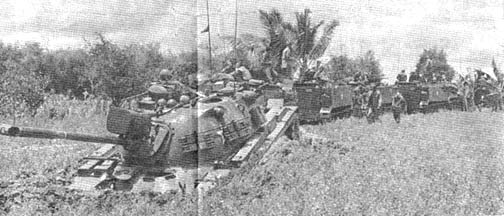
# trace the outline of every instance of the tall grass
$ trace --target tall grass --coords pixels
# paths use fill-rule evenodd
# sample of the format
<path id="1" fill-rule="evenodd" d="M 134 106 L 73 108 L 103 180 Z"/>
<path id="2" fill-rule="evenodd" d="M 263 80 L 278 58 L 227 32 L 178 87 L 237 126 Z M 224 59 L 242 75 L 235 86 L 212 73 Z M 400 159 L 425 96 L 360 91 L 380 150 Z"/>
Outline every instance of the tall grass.
<path id="1" fill-rule="evenodd" d="M 62 119 L 66 118 L 83 117 L 91 117 L 97 115 L 106 115 L 106 114 L 111 103 L 112 102 L 99 97 L 95 98 L 95 97 L 84 100 L 75 100 L 77 99 L 70 100 L 62 95 L 48 95 L 45 100 L 41 107 L 37 111 L 37 117 L 44 118 L 57 118 Z"/>

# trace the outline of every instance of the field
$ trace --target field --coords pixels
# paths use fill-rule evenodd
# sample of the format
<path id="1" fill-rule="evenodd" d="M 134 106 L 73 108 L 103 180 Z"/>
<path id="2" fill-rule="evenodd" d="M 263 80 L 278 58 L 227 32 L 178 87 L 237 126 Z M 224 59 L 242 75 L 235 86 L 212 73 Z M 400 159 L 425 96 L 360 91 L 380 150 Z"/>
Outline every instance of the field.
<path id="1" fill-rule="evenodd" d="M 302 126 L 306 134 L 314 134 L 331 140 L 322 142 L 304 137 L 299 141 L 281 140 L 263 160 L 254 167 L 235 171 L 223 184 L 200 200 L 194 195 L 141 193 L 135 194 L 106 191 L 89 194 L 65 189 L 64 185 L 68 184 L 80 158 L 91 152 L 100 145 L 56 140 L 43 140 L 0 137 L 0 214 L 19 215 L 253 215 L 487 215 L 504 214 L 504 155 L 504 112 L 492 113 L 488 110 L 470 113 L 450 112 L 404 116 L 400 124 L 396 124 L 389 113 L 381 117 L 382 122 L 370 125 L 363 119 L 347 119 L 316 126 Z M 44 118 L 26 118 L 18 120 L 18 124 L 89 133 L 104 134 L 104 116 L 94 115 L 60 120 L 48 120 Z M 11 123 L 11 119 L 5 119 L 6 123 Z"/>

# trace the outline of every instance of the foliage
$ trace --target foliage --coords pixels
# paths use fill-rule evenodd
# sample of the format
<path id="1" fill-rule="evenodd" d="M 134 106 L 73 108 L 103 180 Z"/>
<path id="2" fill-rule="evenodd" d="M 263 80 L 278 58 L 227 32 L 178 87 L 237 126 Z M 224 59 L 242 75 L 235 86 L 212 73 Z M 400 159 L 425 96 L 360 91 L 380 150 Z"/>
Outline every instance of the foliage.
<path id="1" fill-rule="evenodd" d="M 174 79 L 177 80 L 194 88 L 196 88 L 196 76 L 198 72 L 198 57 L 197 52 L 187 52 L 185 53 L 181 53 L 177 55 L 172 55 L 169 59 L 173 62 L 168 65 L 165 65 L 164 68 L 169 68 L 173 73 Z"/>
<path id="2" fill-rule="evenodd" d="M 107 39 L 102 34 L 97 34 L 97 41 L 88 42 L 84 49 L 62 50 L 49 51 L 44 49 L 37 43 L 28 43 L 24 45 L 5 45 L 0 42 L 0 74 L 3 78 L 0 82 L 0 115 L 14 115 L 14 107 L 18 114 L 25 113 L 35 115 L 44 98 L 44 91 L 53 94 L 66 94 L 68 98 L 84 98 L 83 92 L 87 90 L 89 94 L 112 99 L 116 104 L 120 99 L 145 90 L 150 81 L 157 79 L 157 75 L 162 68 L 167 68 L 173 70 L 174 78 L 186 84 L 190 83 L 190 76 L 195 77 L 197 70 L 197 52 L 192 52 L 164 55 L 160 53 L 160 44 L 133 44 L 125 46 L 120 46 Z"/>
<path id="3" fill-rule="evenodd" d="M 259 10 L 260 15 L 259 18 L 266 32 L 266 39 L 265 43 L 266 47 L 264 56 L 264 60 L 272 63 L 277 70 L 280 69 L 279 64 L 282 59 L 282 52 L 287 46 L 289 42 L 288 35 L 288 29 L 290 28 L 290 24 L 285 22 L 280 12 L 273 8 L 270 12 Z"/>
<path id="4" fill-rule="evenodd" d="M 88 84 L 89 71 L 87 71 L 88 54 L 83 50 L 58 50 L 56 51 L 47 53 L 44 57 L 44 64 L 48 69 L 49 83 L 46 90 L 52 90 L 53 93 L 66 93 L 70 90 L 76 95 L 80 95 L 84 91 L 83 86 L 91 87 L 95 86 Z M 87 91 L 93 92 L 94 88 L 91 88 Z"/>
<path id="5" fill-rule="evenodd" d="M 343 56 L 332 56 L 330 60 L 327 65 L 329 71 L 329 77 L 330 79 L 335 81 L 342 80 L 349 77 L 354 77 L 352 76 L 358 73 L 358 72 L 355 60 L 350 58 L 345 55 L 341 55 Z"/>
<path id="6" fill-rule="evenodd" d="M 312 25 L 311 18 L 311 12 L 308 8 L 302 13 L 296 12 L 296 18 L 297 22 L 295 26 L 286 23 L 285 27 L 294 38 L 292 42 L 293 46 L 293 57 L 298 60 L 297 65 L 300 72 L 300 79 L 302 80 L 309 67 L 310 63 L 321 57 L 322 57 L 330 43 L 334 30 L 340 23 L 336 20 L 332 20 L 329 24 L 325 26 L 321 36 L 317 40 L 317 33 L 319 29 L 325 22 L 321 20 L 318 24 Z"/>
<path id="7" fill-rule="evenodd" d="M 41 63 L 43 56 L 43 51 L 37 43 L 31 43 L 21 47 L 14 45 L 8 45 L 0 44 L 1 59 L 0 60 L 0 76 L 2 76 L 0 83 L 0 106 L 5 108 L 1 109 L 2 114 L 13 114 L 26 112 L 32 115 L 36 115 L 36 109 L 43 103 L 43 91 L 47 85 L 48 81 L 47 76 L 48 73 Z"/>
<path id="8" fill-rule="evenodd" d="M 330 79 L 335 81 L 347 79 L 357 74 L 361 74 L 365 76 L 370 80 L 377 80 L 382 79 L 383 75 L 379 61 L 374 57 L 374 52 L 370 50 L 366 54 L 365 56 L 352 59 L 345 55 L 343 56 L 332 56 L 330 60 L 327 65 L 329 76 Z"/>
<path id="9" fill-rule="evenodd" d="M 451 81 L 455 75 L 455 71 L 447 62 L 447 55 L 443 49 L 439 50 L 436 48 L 432 48 L 428 49 L 424 49 L 417 64 L 416 63 L 416 68 L 415 73 L 422 74 L 425 79 L 429 82 L 433 82 L 435 80 L 441 80 L 444 75 L 447 81 Z"/>
<path id="10" fill-rule="evenodd" d="M 364 57 L 360 57 L 359 60 L 357 67 L 360 72 L 363 73 L 368 76 L 369 81 L 378 81 L 382 79 L 383 75 L 379 62 L 374 56 L 374 52 L 370 50 L 366 53 Z"/>
<path id="11" fill-rule="evenodd" d="M 135 61 L 135 56 L 131 49 L 123 48 L 106 40 L 103 36 L 99 35 L 100 41 L 92 45 L 89 51 L 89 57 L 91 61 L 90 70 L 96 73 L 95 79 L 100 80 L 100 84 L 94 87 L 99 89 L 112 99 L 114 104 L 118 105 L 123 98 L 145 91 L 146 86 L 145 85 L 149 79 L 149 75 L 145 73 L 147 71 L 141 71 Z"/>

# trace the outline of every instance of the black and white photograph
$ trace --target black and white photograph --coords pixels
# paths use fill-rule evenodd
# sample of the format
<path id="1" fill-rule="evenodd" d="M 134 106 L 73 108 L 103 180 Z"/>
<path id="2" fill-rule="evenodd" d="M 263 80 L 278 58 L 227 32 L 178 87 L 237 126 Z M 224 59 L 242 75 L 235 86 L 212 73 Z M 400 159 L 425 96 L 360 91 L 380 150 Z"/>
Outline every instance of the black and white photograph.
<path id="1" fill-rule="evenodd" d="M 361 0 L 144 0 L 2 0 L 0 4 L 0 164 L 0 215 L 368 215 L 504 215 L 504 0 Z"/>

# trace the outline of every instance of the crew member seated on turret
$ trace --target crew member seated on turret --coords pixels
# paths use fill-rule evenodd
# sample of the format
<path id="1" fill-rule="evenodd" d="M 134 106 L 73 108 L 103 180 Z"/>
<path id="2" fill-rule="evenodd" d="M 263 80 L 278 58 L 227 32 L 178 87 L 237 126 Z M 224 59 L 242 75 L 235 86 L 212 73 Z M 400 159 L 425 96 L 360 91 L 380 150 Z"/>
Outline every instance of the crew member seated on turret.
<path id="1" fill-rule="evenodd" d="M 278 73 L 275 71 L 273 63 L 271 61 L 267 61 L 263 63 L 263 65 L 265 69 L 263 70 L 267 80 L 267 82 L 271 83 L 275 83 L 275 82 L 278 77 Z"/>
<path id="2" fill-rule="evenodd" d="M 233 72 L 231 74 L 237 82 L 244 82 L 250 80 L 252 77 L 250 72 L 246 67 L 242 65 L 240 61 L 238 61 L 236 65 L 236 70 Z"/>
<path id="3" fill-rule="evenodd" d="M 167 69 L 162 69 L 159 74 L 159 77 L 161 84 L 167 83 L 165 82 L 172 80 L 173 76 L 172 72 Z"/>
<path id="4" fill-rule="evenodd" d="M 362 84 L 368 83 L 368 78 L 367 74 L 366 74 L 362 72 L 358 72 L 353 76 L 354 82 Z"/>
<path id="5" fill-rule="evenodd" d="M 407 82 L 407 76 L 404 69 L 403 71 L 402 69 L 401 74 L 400 72 L 397 76 L 397 82 Z"/>
<path id="6" fill-rule="evenodd" d="M 221 73 L 229 74 L 233 72 L 234 71 L 233 62 L 232 64 L 231 60 L 226 60 L 225 65 L 225 66 L 221 71 Z"/>
<path id="7" fill-rule="evenodd" d="M 425 75 L 421 74 L 419 74 L 419 81 L 422 83 L 427 83 L 427 80 Z"/>
<path id="8" fill-rule="evenodd" d="M 412 71 L 409 78 L 409 82 L 411 82 L 420 81 L 420 77 L 418 73 L 413 71 L 413 73 Z"/>

